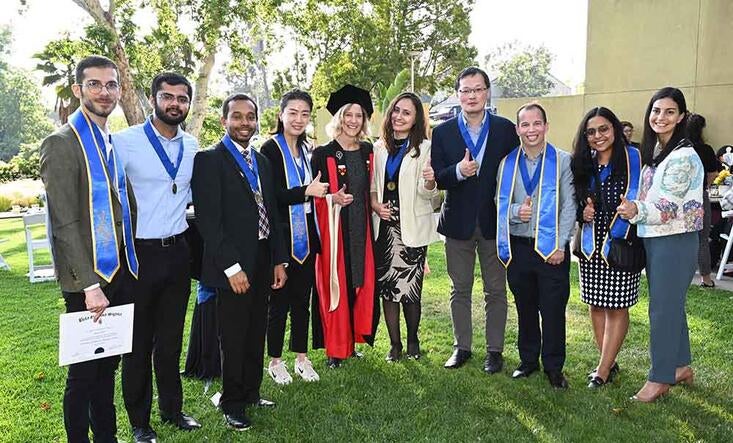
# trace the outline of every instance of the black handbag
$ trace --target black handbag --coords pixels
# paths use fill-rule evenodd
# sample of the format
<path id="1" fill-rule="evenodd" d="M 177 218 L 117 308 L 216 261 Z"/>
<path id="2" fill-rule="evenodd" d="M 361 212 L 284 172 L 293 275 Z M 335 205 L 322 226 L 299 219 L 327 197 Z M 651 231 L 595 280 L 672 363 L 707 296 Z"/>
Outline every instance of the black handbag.
<path id="1" fill-rule="evenodd" d="M 646 255 L 642 240 L 636 236 L 636 227 L 632 225 L 626 238 L 612 238 L 609 252 L 607 258 L 609 266 L 617 270 L 626 272 L 639 273 L 645 268 L 646 262 Z M 600 191 L 598 195 L 605 214 L 611 213 Z"/>
<path id="2" fill-rule="evenodd" d="M 618 270 L 627 272 L 638 273 L 642 271 L 646 264 L 646 256 L 644 247 L 641 238 L 635 237 L 632 239 L 612 239 L 610 248 L 607 259 L 610 266 Z"/>

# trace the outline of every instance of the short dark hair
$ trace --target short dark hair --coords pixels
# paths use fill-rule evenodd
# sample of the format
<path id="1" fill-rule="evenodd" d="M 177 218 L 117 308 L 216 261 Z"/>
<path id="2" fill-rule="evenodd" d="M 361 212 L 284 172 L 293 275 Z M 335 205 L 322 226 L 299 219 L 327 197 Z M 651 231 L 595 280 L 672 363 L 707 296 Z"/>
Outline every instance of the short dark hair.
<path id="1" fill-rule="evenodd" d="M 256 116 L 258 115 L 258 107 L 256 103 L 253 98 L 246 94 L 242 93 L 234 93 L 227 97 L 224 101 L 222 105 L 222 114 L 223 118 L 227 117 L 229 110 L 229 106 L 232 101 L 237 101 L 241 100 L 245 101 L 249 101 L 253 104 Z"/>
<path id="2" fill-rule="evenodd" d="M 530 102 L 523 105 L 517 110 L 516 115 L 516 123 L 519 124 L 519 115 L 521 111 L 526 110 L 536 109 L 540 111 L 541 115 L 542 115 L 543 123 L 547 123 L 547 117 L 545 109 L 538 103 L 534 102 Z"/>
<path id="3" fill-rule="evenodd" d="M 687 118 L 686 137 L 692 142 L 694 146 L 704 145 L 705 141 L 703 137 L 703 130 L 706 126 L 706 120 L 701 114 L 691 113 Z"/>
<path id="4" fill-rule="evenodd" d="M 164 72 L 155 76 L 151 84 L 151 96 L 155 97 L 163 83 L 173 86 L 182 84 L 186 86 L 187 92 L 189 99 L 192 98 L 192 87 L 189 81 L 183 76 L 177 73 L 171 72 Z"/>
<path id="5" fill-rule="evenodd" d="M 77 84 L 81 84 L 85 77 L 84 71 L 89 68 L 101 68 L 106 67 L 113 68 L 117 73 L 119 78 L 119 71 L 117 65 L 110 59 L 104 56 L 98 55 L 91 55 L 80 60 L 75 69 L 75 81 Z"/>
<path id="6" fill-rule="evenodd" d="M 629 127 L 632 129 L 634 129 L 634 127 L 632 123 L 628 121 L 620 121 L 622 128 Z"/>
<path id="7" fill-rule="evenodd" d="M 486 87 L 490 89 L 490 81 L 489 77 L 485 71 L 475 66 L 471 66 L 464 69 L 460 72 L 455 82 L 455 86 L 454 87 L 455 91 L 458 91 L 460 82 L 460 80 L 466 77 L 477 75 L 483 77 Z"/>

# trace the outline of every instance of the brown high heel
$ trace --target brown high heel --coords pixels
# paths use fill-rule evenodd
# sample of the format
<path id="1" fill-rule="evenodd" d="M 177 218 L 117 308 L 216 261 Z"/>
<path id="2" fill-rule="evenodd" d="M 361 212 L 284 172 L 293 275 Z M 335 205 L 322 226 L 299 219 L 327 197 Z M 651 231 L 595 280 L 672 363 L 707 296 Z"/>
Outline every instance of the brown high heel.
<path id="1" fill-rule="evenodd" d="M 694 380 L 694 372 L 690 366 L 686 366 L 682 368 L 678 368 L 678 371 L 676 371 L 675 380 L 676 385 L 680 384 L 684 384 L 692 387 Z"/>
<path id="2" fill-rule="evenodd" d="M 640 402 L 645 403 L 652 403 L 669 392 L 670 385 L 658 383 L 654 383 L 660 388 L 655 389 L 651 394 L 641 394 L 649 383 L 653 383 L 648 381 L 637 394 L 631 397 L 631 400 Z"/>

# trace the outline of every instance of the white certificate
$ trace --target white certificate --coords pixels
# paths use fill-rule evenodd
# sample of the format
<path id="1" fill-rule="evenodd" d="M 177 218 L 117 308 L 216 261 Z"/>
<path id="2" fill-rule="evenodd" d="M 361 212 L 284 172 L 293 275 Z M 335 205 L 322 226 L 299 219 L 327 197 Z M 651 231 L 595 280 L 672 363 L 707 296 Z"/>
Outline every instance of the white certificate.
<path id="1" fill-rule="evenodd" d="M 94 315 L 87 311 L 69 313 L 60 315 L 59 340 L 59 365 L 62 366 L 131 352 L 132 348 L 134 309 L 134 303 L 107 308 L 104 312 L 97 323 L 93 321 Z"/>

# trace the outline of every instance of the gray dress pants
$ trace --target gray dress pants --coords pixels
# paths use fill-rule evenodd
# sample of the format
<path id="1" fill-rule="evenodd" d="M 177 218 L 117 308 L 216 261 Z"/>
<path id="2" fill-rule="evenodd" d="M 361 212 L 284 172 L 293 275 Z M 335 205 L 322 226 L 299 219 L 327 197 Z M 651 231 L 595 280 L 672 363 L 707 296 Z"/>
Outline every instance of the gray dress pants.
<path id="1" fill-rule="evenodd" d="M 447 238 L 445 242 L 447 269 L 451 283 L 450 306 L 454 337 L 454 348 L 470 351 L 472 346 L 472 290 L 474 279 L 474 269 L 477 255 L 478 255 L 483 285 L 485 320 L 486 350 L 493 352 L 503 352 L 505 327 L 507 315 L 506 270 L 498 259 L 495 239 L 488 240 L 484 238 L 478 226 L 470 240 L 460 240 Z"/>

